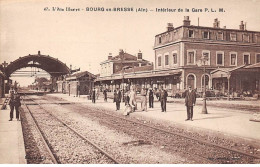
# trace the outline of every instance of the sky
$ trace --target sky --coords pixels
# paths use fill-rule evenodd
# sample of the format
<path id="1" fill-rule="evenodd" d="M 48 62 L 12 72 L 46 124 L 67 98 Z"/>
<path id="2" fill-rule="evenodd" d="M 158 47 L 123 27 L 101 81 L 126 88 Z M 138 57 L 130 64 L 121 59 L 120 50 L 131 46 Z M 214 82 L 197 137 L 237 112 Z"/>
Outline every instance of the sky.
<path id="1" fill-rule="evenodd" d="M 100 66 L 99 63 L 106 60 L 110 52 L 115 57 L 121 48 L 128 53 L 135 55 L 140 49 L 143 54 L 143 58 L 150 61 L 154 62 L 154 52 L 153 48 L 155 35 L 166 31 L 167 23 L 173 23 L 174 28 L 183 25 L 184 16 L 189 16 L 192 25 L 198 25 L 198 17 L 200 26 L 205 26 L 212 27 L 215 18 L 219 18 L 221 27 L 225 26 L 232 29 L 238 29 L 241 21 L 245 21 L 247 30 L 260 31 L 260 0 L 157 0 L 101 0 L 97 1 L 93 0 L 36 0 L 0 0 L 0 63 L 13 61 L 20 57 L 30 54 L 35 54 L 39 51 L 44 55 L 49 55 L 60 60 L 68 65 L 72 65 L 73 68 L 81 68 L 81 71 L 88 71 L 94 74 L 98 74 Z M 124 7 L 136 9 L 143 8 L 149 11 L 143 12 L 86 11 L 87 7 L 104 7 L 104 9 L 118 7 Z M 25 85 L 33 81 L 34 77 L 22 78 L 15 78 L 21 85 Z M 53 11 L 52 7 L 65 9 L 67 7 L 80 9 L 80 11 Z M 169 8 L 178 10 L 176 12 L 156 12 L 156 8 Z M 225 12 L 204 12 L 205 8 L 216 10 L 219 8 L 224 8 Z M 192 8 L 197 9 L 202 9 L 202 12 L 192 11 Z M 179 7 L 185 11 L 178 12 Z M 190 9 L 190 11 L 186 13 L 185 8 Z"/>

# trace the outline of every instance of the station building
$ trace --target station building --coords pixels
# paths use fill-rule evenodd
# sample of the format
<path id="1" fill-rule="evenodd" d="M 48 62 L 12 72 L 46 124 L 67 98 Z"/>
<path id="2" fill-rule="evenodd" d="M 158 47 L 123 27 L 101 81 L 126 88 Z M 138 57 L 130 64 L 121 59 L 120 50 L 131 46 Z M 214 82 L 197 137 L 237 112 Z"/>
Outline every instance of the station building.
<path id="1" fill-rule="evenodd" d="M 259 65 L 251 66 L 248 65 L 253 64 L 260 63 L 260 32 L 246 30 L 245 25 L 242 20 L 239 29 L 227 29 L 226 27 L 220 28 L 220 21 L 215 19 L 212 27 L 194 26 L 190 24 L 189 16 L 184 16 L 183 25 L 175 28 L 174 29 L 173 24 L 168 24 L 167 31 L 159 34 L 155 36 L 155 44 L 154 48 L 155 54 L 155 60 L 154 69 L 157 70 L 165 71 L 172 80 L 166 80 L 164 84 L 168 89 L 172 89 L 172 91 L 185 89 L 189 84 L 198 91 L 201 91 L 204 86 L 204 75 L 206 82 L 206 88 L 211 89 L 216 89 L 225 92 L 229 89 L 235 91 L 242 91 L 246 90 L 255 91 L 260 91 L 259 86 L 260 76 L 259 69 Z M 180 71 L 180 77 L 175 83 L 174 80 L 179 73 Z"/>
<path id="2" fill-rule="evenodd" d="M 112 87 L 119 85 L 121 89 L 125 86 L 132 85 L 157 88 L 163 85 L 167 90 L 173 97 L 176 93 L 184 91 L 188 85 L 192 86 L 199 93 L 203 92 L 204 84 L 204 76 L 205 78 L 205 84 L 207 89 L 216 90 L 225 94 L 231 91 L 248 91 L 255 92 L 260 91 L 260 69 L 259 65 L 260 59 L 260 32 L 246 30 L 246 25 L 241 21 L 238 29 L 228 29 L 225 27 L 221 28 L 219 19 L 215 19 L 212 27 L 196 26 L 190 24 L 189 16 L 184 16 L 183 25 L 174 28 L 172 23 L 167 24 L 166 31 L 155 36 L 154 49 L 154 63 L 146 63 L 139 57 L 132 59 L 128 65 L 127 59 L 121 59 L 123 52 L 115 57 L 109 56 L 107 61 L 101 62 L 101 71 L 100 75 L 96 80 L 96 84 Z M 126 69 L 124 67 L 130 66 L 134 61 L 135 63 L 132 68 Z"/>

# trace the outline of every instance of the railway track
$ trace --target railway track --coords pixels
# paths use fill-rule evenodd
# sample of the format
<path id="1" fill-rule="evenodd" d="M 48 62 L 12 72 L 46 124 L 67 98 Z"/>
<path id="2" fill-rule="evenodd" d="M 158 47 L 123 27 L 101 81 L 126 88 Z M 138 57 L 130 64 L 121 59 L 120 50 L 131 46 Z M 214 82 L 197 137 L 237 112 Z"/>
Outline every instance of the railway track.
<path id="1" fill-rule="evenodd" d="M 101 154 L 104 156 L 99 156 L 94 158 L 96 163 L 99 163 L 98 161 L 95 160 L 98 159 L 99 158 L 104 159 L 105 156 L 105 160 L 102 160 L 101 161 L 100 163 L 105 163 L 119 164 L 120 162 L 112 157 L 111 155 L 101 148 L 95 144 L 87 138 L 81 134 L 75 129 L 70 126 L 63 121 L 52 114 L 42 107 L 41 104 L 37 103 L 35 100 L 31 99 L 27 96 L 26 95 L 26 100 L 30 99 L 29 100 L 34 102 L 34 104 L 31 103 L 31 105 L 36 106 L 38 107 L 37 114 L 32 112 L 30 108 L 24 101 L 24 103 L 26 107 L 34 121 L 34 123 L 37 128 L 37 130 L 41 136 L 42 140 L 43 140 L 48 152 L 52 158 L 52 162 L 55 163 L 59 164 L 62 163 L 67 163 L 66 161 L 62 160 L 60 160 L 60 158 L 55 151 L 54 146 L 52 146 L 52 142 L 49 141 L 52 140 L 48 138 L 49 134 L 45 134 L 47 133 L 43 130 L 47 128 L 42 128 L 43 122 L 39 121 L 39 117 L 38 119 L 37 116 L 34 115 L 40 114 L 41 117 L 44 117 L 43 113 L 40 112 L 42 111 L 44 111 L 48 116 L 54 118 L 57 122 L 58 120 L 59 124 L 58 127 L 62 126 L 67 128 L 68 129 L 76 136 L 92 147 L 96 150 L 94 150 L 95 154 L 98 150 L 98 153 L 96 154 Z M 71 162 L 74 163 L 82 163 L 78 161 L 76 162 Z M 52 126 L 56 124 L 52 123 Z M 47 124 L 46 122 L 43 124 Z M 90 163 L 89 162 L 86 162 L 86 163 Z M 55 128 L 55 127 L 56 126 L 52 127 Z M 90 162 L 91 163 L 93 163 L 94 162 Z"/>
<path id="2" fill-rule="evenodd" d="M 239 150 L 231 148 L 210 142 L 202 140 L 202 139 L 186 135 L 181 133 L 169 131 L 161 128 L 156 127 L 152 125 L 148 125 L 147 123 L 142 123 L 139 121 L 134 121 L 124 117 L 111 114 L 107 112 L 103 112 L 99 109 L 90 108 L 81 106 L 75 103 L 71 108 L 77 111 L 84 110 L 84 114 L 88 114 L 97 119 L 103 121 L 98 121 L 104 124 L 114 128 L 122 131 L 127 132 L 133 135 L 139 135 L 139 137 L 149 140 L 155 136 L 150 134 L 159 134 L 166 137 L 167 139 L 170 138 L 171 139 L 166 142 L 168 146 L 169 150 L 174 152 L 179 151 L 185 152 L 188 151 L 191 156 L 202 157 L 206 163 L 210 162 L 215 163 L 254 163 L 254 161 L 259 161 L 260 157 L 259 155 L 257 155 Z M 143 128 L 140 127 L 145 127 L 146 130 L 144 135 L 144 131 L 138 131 Z"/>
<path id="3" fill-rule="evenodd" d="M 80 114 L 86 114 L 90 115 L 100 122 L 102 124 L 112 127 L 117 130 L 126 132 L 132 135 L 137 135 L 141 138 L 140 142 L 144 142 L 152 138 L 160 136 L 164 138 L 164 141 L 167 149 L 172 152 L 182 152 L 189 156 L 193 156 L 201 160 L 200 163 L 254 163 L 254 161 L 260 159 L 259 155 L 252 154 L 247 152 L 244 152 L 240 150 L 229 148 L 225 146 L 202 140 L 198 138 L 186 135 L 182 133 L 174 132 L 150 125 L 146 123 L 142 123 L 139 121 L 134 121 L 124 117 L 115 115 L 100 109 L 91 108 L 77 104 L 70 105 L 67 103 L 66 107 L 69 107 L 76 112 L 83 111 L 85 112 Z M 162 143 L 153 140 L 152 139 L 152 143 L 159 145 Z M 51 102 L 52 104 L 55 103 L 58 105 L 62 104 L 59 99 L 59 102 Z M 140 131 L 140 129 L 147 129 L 144 131 Z M 47 104 L 47 102 L 43 102 L 43 104 Z M 151 135 L 155 133 L 157 135 Z"/>

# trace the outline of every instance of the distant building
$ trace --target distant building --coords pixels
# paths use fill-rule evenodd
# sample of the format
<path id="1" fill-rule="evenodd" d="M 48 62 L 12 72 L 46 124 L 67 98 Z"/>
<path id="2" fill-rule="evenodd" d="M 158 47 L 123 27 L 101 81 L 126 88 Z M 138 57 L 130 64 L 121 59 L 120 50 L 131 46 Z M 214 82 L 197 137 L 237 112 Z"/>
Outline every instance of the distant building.
<path id="1" fill-rule="evenodd" d="M 141 51 L 138 52 L 136 56 L 130 54 L 125 52 L 122 50 L 120 50 L 119 54 L 113 57 L 112 54 L 109 54 L 108 59 L 100 63 L 101 70 L 100 74 L 97 78 L 96 81 L 96 85 L 101 85 L 105 87 L 111 91 L 113 91 L 117 84 L 121 89 L 127 87 L 128 87 L 132 84 L 138 83 L 140 82 L 136 80 L 143 80 L 142 78 L 136 79 L 136 75 L 142 71 L 149 71 L 153 70 L 153 63 L 143 59 L 143 56 Z"/>
<path id="2" fill-rule="evenodd" d="M 94 85 L 94 80 L 96 77 L 95 75 L 87 71 L 82 71 L 84 72 L 77 72 L 68 76 L 67 76 L 61 81 L 57 81 L 58 91 L 63 93 L 70 94 L 78 96 L 79 95 L 89 95 Z"/>

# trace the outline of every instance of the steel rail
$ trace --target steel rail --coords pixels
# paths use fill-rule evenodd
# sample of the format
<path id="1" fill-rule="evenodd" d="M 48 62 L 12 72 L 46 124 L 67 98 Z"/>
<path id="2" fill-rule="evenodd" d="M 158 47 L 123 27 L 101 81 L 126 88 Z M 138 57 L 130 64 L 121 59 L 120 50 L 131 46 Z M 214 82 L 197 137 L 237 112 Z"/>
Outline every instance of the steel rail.
<path id="1" fill-rule="evenodd" d="M 106 113 L 101 112 L 103 113 L 101 114 L 104 114 L 121 119 L 134 123 L 148 127 L 152 129 L 166 133 L 173 135 L 175 135 L 192 140 L 202 143 L 206 145 L 212 146 L 229 151 L 237 153 L 248 156 L 249 157 L 251 157 L 255 159 L 260 159 L 260 156 L 256 155 L 252 155 L 248 153 L 242 152 L 242 151 L 230 148 L 227 148 L 223 146 L 219 145 L 206 141 L 200 140 L 196 138 L 192 137 L 176 132 L 171 132 L 167 130 L 160 128 L 155 127 L 135 121 L 126 119 L 119 116 L 114 115 Z"/>
<path id="2" fill-rule="evenodd" d="M 54 164 L 60 164 L 59 160 L 58 159 L 51 150 L 51 149 L 43 132 L 39 126 L 35 118 L 31 112 L 31 111 L 28 107 L 26 103 L 25 104 L 24 99 L 22 99 L 23 103 L 26 107 L 28 111 L 28 112 L 32 118 L 33 120 L 33 124 L 35 125 L 36 129 L 40 136 L 48 152 L 51 157 L 52 160 Z"/>
<path id="3" fill-rule="evenodd" d="M 176 132 L 172 132 L 161 128 L 155 127 L 135 121 L 127 119 L 126 119 L 123 117 L 117 116 L 115 115 L 102 112 L 99 110 L 103 110 L 101 109 L 95 109 L 99 112 L 103 114 L 108 115 L 112 117 L 124 120 L 129 122 L 138 124 L 143 126 L 148 127 L 152 129 L 166 133 L 173 135 L 176 135 L 187 139 L 194 140 L 194 141 L 202 143 L 209 146 L 213 146 L 224 150 L 240 154 L 250 157 L 254 158 L 255 159 L 260 159 L 260 156 L 256 155 L 252 155 L 248 153 L 244 152 L 241 151 L 236 149 L 228 148 L 227 147 L 215 144 L 214 143 L 203 140 L 198 139 L 190 136 Z M 78 106 L 83 108 L 85 107 L 83 106 Z M 59 105 L 58 103 L 55 104 Z"/>
<path id="4" fill-rule="evenodd" d="M 116 159 L 109 155 L 109 153 L 108 153 L 104 150 L 95 144 L 87 138 L 85 137 L 81 134 L 75 129 L 70 126 L 63 121 L 59 119 L 59 118 L 52 114 L 44 108 L 41 106 L 42 105 L 36 102 L 36 101 L 32 99 L 32 101 L 33 101 L 37 104 L 38 104 L 38 106 L 50 115 L 60 122 L 65 126 L 68 128 L 81 138 L 89 143 L 89 144 L 93 146 L 97 149 L 103 154 L 113 161 L 116 164 L 120 164 L 120 162 L 116 160 Z"/>

